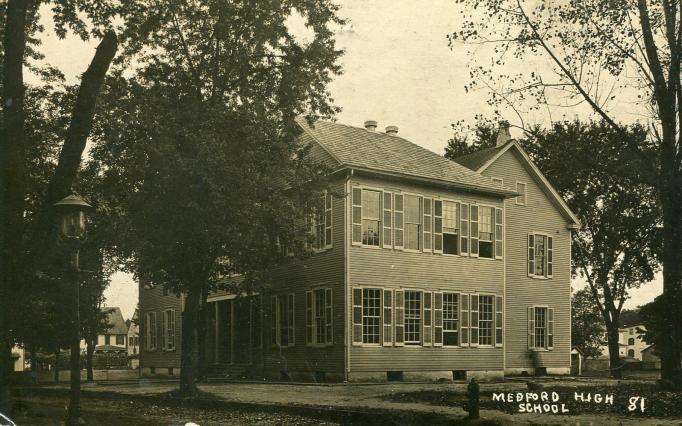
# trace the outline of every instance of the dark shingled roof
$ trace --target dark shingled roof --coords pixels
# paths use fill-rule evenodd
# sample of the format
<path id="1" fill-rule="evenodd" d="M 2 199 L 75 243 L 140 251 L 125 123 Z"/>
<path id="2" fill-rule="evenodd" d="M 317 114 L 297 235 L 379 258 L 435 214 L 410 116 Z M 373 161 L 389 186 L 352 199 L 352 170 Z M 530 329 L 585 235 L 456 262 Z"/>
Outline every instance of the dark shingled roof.
<path id="1" fill-rule="evenodd" d="M 299 117 L 297 121 L 304 131 L 323 147 L 342 166 L 353 167 L 448 182 L 499 193 L 500 189 L 492 183 L 491 179 L 486 177 L 398 136 L 346 125 L 324 121 L 317 121 L 310 127 L 304 117 Z"/>
<path id="2" fill-rule="evenodd" d="M 458 157 L 454 159 L 455 162 L 468 168 L 472 170 L 477 170 L 485 164 L 505 147 L 506 143 L 505 144 L 480 150 L 463 156 Z"/>
<path id="3" fill-rule="evenodd" d="M 112 327 L 107 330 L 104 334 L 110 335 L 123 334 L 127 334 L 128 330 L 122 315 L 120 308 L 116 307 L 105 307 L 101 310 L 107 313 L 109 323 Z"/>

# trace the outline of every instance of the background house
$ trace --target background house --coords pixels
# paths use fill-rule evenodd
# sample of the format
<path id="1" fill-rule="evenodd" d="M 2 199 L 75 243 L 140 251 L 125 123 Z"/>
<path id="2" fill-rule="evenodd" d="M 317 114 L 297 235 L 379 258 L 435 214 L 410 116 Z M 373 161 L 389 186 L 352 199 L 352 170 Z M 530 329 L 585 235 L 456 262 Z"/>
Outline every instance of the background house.
<path id="1" fill-rule="evenodd" d="M 135 369 L 139 367 L 139 334 L 138 315 L 138 311 L 136 310 L 133 316 L 132 320 L 128 321 L 129 325 L 128 326 L 127 341 L 128 339 L 127 350 L 131 368 Z"/>
<path id="2" fill-rule="evenodd" d="M 110 353 L 127 352 L 128 332 L 128 327 L 125 322 L 120 308 L 116 307 L 105 307 L 101 310 L 107 314 L 107 320 L 110 327 L 102 333 L 97 336 L 96 342 L 95 353 Z M 81 349 L 85 351 L 86 345 L 85 340 L 81 340 Z"/>

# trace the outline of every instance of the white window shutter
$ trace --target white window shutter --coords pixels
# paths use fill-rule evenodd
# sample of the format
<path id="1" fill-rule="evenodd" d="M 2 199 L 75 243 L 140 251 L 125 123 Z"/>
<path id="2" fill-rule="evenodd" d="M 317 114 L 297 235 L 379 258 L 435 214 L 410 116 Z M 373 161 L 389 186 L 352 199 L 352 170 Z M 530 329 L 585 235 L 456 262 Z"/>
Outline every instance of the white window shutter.
<path id="1" fill-rule="evenodd" d="M 432 292 L 423 292 L 423 319 L 422 323 L 423 325 L 423 329 L 422 346 L 432 346 L 433 342 L 432 333 L 433 311 L 432 298 Z"/>
<path id="2" fill-rule="evenodd" d="M 163 330 L 162 346 L 163 350 L 167 350 L 168 348 L 168 340 L 169 320 L 169 316 L 168 311 L 164 311 L 162 314 L 163 320 L 163 326 L 162 330 Z"/>
<path id="3" fill-rule="evenodd" d="M 434 293 L 433 314 L 433 325 L 434 329 L 433 346 L 443 346 L 443 293 L 439 292 Z"/>
<path id="4" fill-rule="evenodd" d="M 288 319 L 289 333 L 289 337 L 288 346 L 295 346 L 295 301 L 294 294 L 288 294 L 288 313 L 289 317 Z"/>
<path id="5" fill-rule="evenodd" d="M 459 207 L 460 215 L 460 255 L 464 256 L 468 256 L 469 250 L 469 204 L 464 203 L 460 203 L 460 209 Z"/>
<path id="6" fill-rule="evenodd" d="M 548 349 L 553 349 L 554 345 L 554 333 L 553 335 L 554 327 L 554 308 L 547 308 L 548 315 L 547 322 L 547 338 L 546 340 Z"/>
<path id="7" fill-rule="evenodd" d="M 395 339 L 394 337 L 395 346 L 404 346 L 404 291 L 400 290 L 396 290 L 394 293 L 395 298 L 394 309 L 395 313 L 394 317 L 394 321 Z"/>
<path id="8" fill-rule="evenodd" d="M 362 245 L 362 189 L 355 186 L 352 190 L 352 244 L 358 245 Z"/>
<path id="9" fill-rule="evenodd" d="M 460 306 L 460 345 L 464 347 L 469 346 L 469 294 L 461 294 Z"/>
<path id="10" fill-rule="evenodd" d="M 384 248 L 393 248 L 393 225 L 392 227 L 393 219 L 393 192 L 383 192 L 383 233 L 382 244 Z"/>
<path id="11" fill-rule="evenodd" d="M 403 212 L 403 194 L 394 194 L 394 248 L 402 250 L 404 245 L 404 234 L 403 227 L 404 229 Z"/>
<path id="12" fill-rule="evenodd" d="M 503 259 L 503 238 L 504 234 L 503 223 L 503 210 L 500 208 L 495 208 L 495 259 Z"/>
<path id="13" fill-rule="evenodd" d="M 470 205 L 470 243 L 469 252 L 471 257 L 478 257 L 479 253 L 479 246 L 478 242 L 479 240 L 478 221 L 479 207 L 476 205 Z"/>
<path id="14" fill-rule="evenodd" d="M 434 243 L 433 248 L 434 253 L 443 253 L 443 245 L 442 224 L 443 226 L 442 200 L 434 200 L 434 206 L 433 213 L 434 217 L 433 236 Z"/>
<path id="15" fill-rule="evenodd" d="M 432 198 L 424 198 L 423 201 L 423 252 L 432 252 L 433 249 L 432 238 L 433 233 L 432 228 L 433 224 L 432 217 Z"/>
<path id="16" fill-rule="evenodd" d="M 362 288 L 353 288 L 352 292 L 353 298 L 352 302 L 353 306 L 353 322 L 352 345 L 361 345 L 363 341 L 363 332 L 362 321 L 363 317 L 362 306 Z"/>
<path id="17" fill-rule="evenodd" d="M 394 336 L 393 327 L 393 294 L 392 290 L 384 290 L 383 293 L 383 346 L 393 346 L 393 334 Z"/>
<path id="18" fill-rule="evenodd" d="M 535 272 L 535 254 L 534 235 L 530 233 L 528 235 L 528 243 L 527 248 L 528 246 L 527 254 L 528 252 L 527 267 L 529 276 L 533 276 Z"/>
<path id="19" fill-rule="evenodd" d="M 330 288 L 325 289 L 325 312 L 324 314 L 326 331 L 325 329 L 325 344 L 333 344 L 333 301 L 332 297 L 333 295 L 331 287 Z"/>
<path id="20" fill-rule="evenodd" d="M 314 342 L 315 335 L 314 314 L 314 308 L 313 291 L 306 291 L 306 344 L 311 346 Z"/>
<path id="21" fill-rule="evenodd" d="M 479 298 L 477 294 L 471 294 L 470 305 L 470 347 L 477 347 L 479 343 Z"/>
<path id="22" fill-rule="evenodd" d="M 534 318 L 535 320 L 534 313 L 535 315 L 534 307 L 528 307 L 528 348 L 534 348 L 535 342 L 535 323 Z"/>
<path id="23" fill-rule="evenodd" d="M 496 296 L 495 299 L 495 347 L 502 347 L 504 340 L 503 328 L 504 318 L 503 314 L 504 308 L 504 301 L 502 296 Z"/>
<path id="24" fill-rule="evenodd" d="M 553 277 L 553 238 L 550 236 L 548 236 L 547 241 L 547 257 L 546 255 L 547 262 L 547 266 L 546 270 L 548 279 Z"/>

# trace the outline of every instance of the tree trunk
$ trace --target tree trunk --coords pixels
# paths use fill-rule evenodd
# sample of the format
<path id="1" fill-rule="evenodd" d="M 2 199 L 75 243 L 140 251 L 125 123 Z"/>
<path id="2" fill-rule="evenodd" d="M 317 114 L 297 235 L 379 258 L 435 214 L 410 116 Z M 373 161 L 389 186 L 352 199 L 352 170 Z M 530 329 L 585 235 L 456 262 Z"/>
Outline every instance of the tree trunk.
<path id="1" fill-rule="evenodd" d="M 50 206 L 55 202 L 67 195 L 70 190 L 79 168 L 82 154 L 86 144 L 92 125 L 96 101 L 99 95 L 106 74 L 117 50 L 117 37 L 115 31 L 109 30 L 104 35 L 89 66 L 82 76 L 81 82 L 63 147 L 60 153 L 58 164 L 54 174 L 50 181 L 45 201 L 45 206 Z"/>
<path id="2" fill-rule="evenodd" d="M 663 278 L 664 310 L 663 314 L 666 324 L 670 324 L 669 333 L 660 337 L 661 341 L 657 343 L 661 357 L 661 379 L 668 381 L 676 388 L 682 387 L 681 355 L 682 343 L 682 222 L 682 178 L 680 173 L 675 170 L 676 166 L 668 164 L 664 169 L 672 169 L 667 171 L 667 180 L 670 184 L 662 188 L 660 196 L 663 209 Z"/>
<path id="3" fill-rule="evenodd" d="M 93 365 L 93 358 L 95 347 L 95 340 L 90 335 L 87 341 L 86 355 L 87 377 L 87 382 L 94 382 Z"/>
<path id="4" fill-rule="evenodd" d="M 619 379 L 622 378 L 622 369 L 619 351 L 619 340 L 618 321 L 607 321 L 606 323 L 608 338 L 609 362 L 610 373 L 611 377 Z"/>
<path id="5" fill-rule="evenodd" d="M 201 285 L 194 284 L 187 293 L 184 310 L 182 314 L 181 370 L 180 377 L 180 396 L 196 396 L 197 393 L 196 382 L 198 378 L 199 367 L 198 362 L 198 332 L 201 290 Z"/>
<path id="6" fill-rule="evenodd" d="M 208 286 L 204 285 L 202 288 L 200 304 L 199 320 L 198 325 L 198 360 L 199 380 L 205 380 L 207 372 L 206 351 L 207 315 L 208 313 L 207 308 Z"/>
<path id="7" fill-rule="evenodd" d="M 12 300 L 11 292 L 15 291 L 22 285 L 18 279 L 22 256 L 18 255 L 22 250 L 24 190 L 25 185 L 24 100 L 23 61 L 25 53 L 27 12 L 29 4 L 28 0 L 9 0 L 4 11 L 6 18 L 4 27 L 3 84 L 2 106 L 3 110 L 3 126 L 0 132 L 0 207 L 0 264 L 0 301 Z M 13 361 L 11 357 L 11 349 L 13 345 L 11 313 L 6 305 L 0 311 L 0 412 L 11 415 L 11 377 L 13 370 Z"/>

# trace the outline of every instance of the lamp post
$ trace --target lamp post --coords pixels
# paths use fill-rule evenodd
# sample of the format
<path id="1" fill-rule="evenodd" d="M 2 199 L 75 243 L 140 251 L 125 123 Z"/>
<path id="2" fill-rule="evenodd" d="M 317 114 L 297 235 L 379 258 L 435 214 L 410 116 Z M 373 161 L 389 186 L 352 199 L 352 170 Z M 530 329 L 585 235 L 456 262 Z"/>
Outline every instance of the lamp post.
<path id="1" fill-rule="evenodd" d="M 80 416 L 80 336 L 79 281 L 80 270 L 79 259 L 79 250 L 86 237 L 86 218 L 85 211 L 93 208 L 77 195 L 73 194 L 64 198 L 53 205 L 59 218 L 58 234 L 61 242 L 69 248 L 69 267 L 67 272 L 71 279 L 73 287 L 73 304 L 74 313 L 72 319 L 73 333 L 70 348 L 71 367 L 70 380 L 71 393 L 66 425 L 72 425 L 82 423 Z"/>

